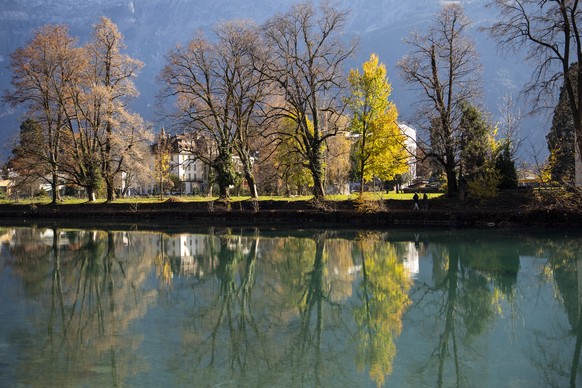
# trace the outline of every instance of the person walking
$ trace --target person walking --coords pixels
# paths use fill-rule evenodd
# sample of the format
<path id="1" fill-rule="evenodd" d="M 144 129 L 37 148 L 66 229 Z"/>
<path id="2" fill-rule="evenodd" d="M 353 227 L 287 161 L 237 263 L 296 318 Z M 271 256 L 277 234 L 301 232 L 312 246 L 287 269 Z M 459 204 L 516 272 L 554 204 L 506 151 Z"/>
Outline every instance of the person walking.
<path id="1" fill-rule="evenodd" d="M 424 194 L 423 192 L 422 204 L 423 210 L 427 210 L 428 208 L 428 197 L 426 191 Z"/>
<path id="2" fill-rule="evenodd" d="M 414 206 L 414 210 L 419 210 L 419 203 L 418 205 L 419 200 L 419 196 L 417 192 L 415 192 L 415 194 L 413 196 Z"/>

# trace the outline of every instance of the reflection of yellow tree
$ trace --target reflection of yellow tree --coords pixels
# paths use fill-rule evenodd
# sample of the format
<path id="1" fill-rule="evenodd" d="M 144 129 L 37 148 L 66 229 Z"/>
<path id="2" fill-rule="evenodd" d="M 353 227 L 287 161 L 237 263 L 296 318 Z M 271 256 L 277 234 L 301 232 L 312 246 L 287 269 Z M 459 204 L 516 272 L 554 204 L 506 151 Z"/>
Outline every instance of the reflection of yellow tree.
<path id="1" fill-rule="evenodd" d="M 164 285 L 170 287 L 172 283 L 173 274 L 171 266 L 170 259 L 166 253 L 165 244 L 165 238 L 166 236 L 162 233 L 160 233 L 158 243 L 159 241 L 160 247 L 158 253 L 154 259 L 154 263 L 156 268 L 156 275 L 161 281 Z"/>
<path id="2" fill-rule="evenodd" d="M 369 365 L 371 378 L 375 380 L 379 386 L 383 385 L 386 376 L 391 374 L 393 361 L 396 353 L 395 338 L 400 334 L 402 326 L 402 316 L 410 302 L 407 292 L 411 285 L 411 280 L 404 267 L 397 259 L 397 255 L 393 246 L 379 238 L 377 234 L 370 234 L 363 237 L 359 240 L 362 259 L 363 278 L 360 289 L 363 305 L 353 312 L 359 328 L 359 349 L 357 359 L 358 370 L 362 370 Z"/>

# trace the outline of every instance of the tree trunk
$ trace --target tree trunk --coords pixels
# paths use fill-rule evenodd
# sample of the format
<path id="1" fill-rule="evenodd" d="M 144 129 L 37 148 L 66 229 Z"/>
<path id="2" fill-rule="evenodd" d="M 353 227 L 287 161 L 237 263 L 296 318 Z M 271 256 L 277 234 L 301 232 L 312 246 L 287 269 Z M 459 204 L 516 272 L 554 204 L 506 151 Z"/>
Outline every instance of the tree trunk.
<path id="1" fill-rule="evenodd" d="M 314 182 L 313 193 L 315 198 L 318 199 L 324 199 L 325 195 L 324 185 L 323 184 L 323 180 L 321 176 L 317 175 L 318 176 L 314 176 Z"/>
<path id="2" fill-rule="evenodd" d="M 250 196 L 255 199 L 258 198 L 258 191 L 255 182 L 254 177 L 251 173 L 250 177 L 249 175 L 246 175 L 245 179 L 246 179 L 248 186 L 249 186 Z"/>
<path id="3" fill-rule="evenodd" d="M 96 199 L 96 195 L 95 190 L 93 187 L 89 186 L 87 188 L 86 186 L 87 198 L 89 202 L 94 202 Z"/>
<path id="4" fill-rule="evenodd" d="M 216 179 L 219 186 L 219 199 L 227 199 L 229 196 L 229 186 L 235 184 L 235 175 L 231 149 L 227 146 L 223 146 L 219 151 L 219 153 L 213 164 L 214 171 L 216 172 Z"/>
<path id="5" fill-rule="evenodd" d="M 324 172 L 323 157 L 321 149 L 316 149 L 318 150 L 314 150 L 314 154 L 311 161 L 309 165 L 312 175 L 314 183 L 313 190 L 313 194 L 316 199 L 324 199 L 325 195 L 324 182 Z"/>
<path id="6" fill-rule="evenodd" d="M 456 173 L 454 166 L 449 163 L 445 166 L 446 170 L 447 182 L 447 195 L 450 197 L 454 197 L 458 194 L 458 189 Z"/>
<path id="7" fill-rule="evenodd" d="M 107 195 L 107 202 L 111 202 L 115 200 L 115 194 L 113 180 L 109 175 L 106 179 Z"/>
<path id="8" fill-rule="evenodd" d="M 251 160 L 247 160 L 243 161 L 243 167 L 245 178 L 249 187 L 250 195 L 253 198 L 258 198 L 258 193 L 257 188 L 255 182 L 254 175 L 252 169 L 252 165 L 250 161 Z"/>
<path id="9" fill-rule="evenodd" d="M 366 164 L 365 159 L 365 149 L 366 145 L 367 125 L 366 121 L 364 119 L 363 125 L 364 129 L 361 134 L 361 146 L 359 154 L 360 160 L 360 195 L 363 196 L 364 192 L 364 187 L 365 179 L 364 177 Z"/>
<path id="10" fill-rule="evenodd" d="M 52 199 L 51 204 L 57 204 L 58 201 L 60 196 L 59 197 L 58 188 L 58 175 L 53 166 L 52 179 L 51 183 L 52 195 Z"/>
<path id="11" fill-rule="evenodd" d="M 363 196 L 364 192 L 365 179 L 364 178 L 365 168 L 365 164 L 363 155 L 363 151 L 361 155 L 360 154 L 361 159 L 360 164 L 360 196 Z M 364 142 L 363 141 L 362 146 L 366 143 Z"/>
<path id="12" fill-rule="evenodd" d="M 225 200 L 229 198 L 229 185 L 221 184 L 219 184 L 219 199 L 221 200 Z"/>

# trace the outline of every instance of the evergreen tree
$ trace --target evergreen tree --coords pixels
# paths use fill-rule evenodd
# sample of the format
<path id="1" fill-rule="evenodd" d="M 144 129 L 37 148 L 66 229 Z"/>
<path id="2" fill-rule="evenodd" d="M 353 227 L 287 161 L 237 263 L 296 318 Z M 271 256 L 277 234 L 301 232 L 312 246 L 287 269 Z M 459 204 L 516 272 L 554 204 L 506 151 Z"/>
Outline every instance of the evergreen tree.
<path id="1" fill-rule="evenodd" d="M 563 85 L 560 94 L 559 100 L 554 110 L 554 114 L 550 131 L 546 137 L 550 154 L 549 167 L 552 181 L 573 184 L 575 177 L 574 173 L 575 161 L 575 147 L 574 143 L 575 135 L 575 128 L 569 105 L 570 100 Z M 570 67 L 569 74 L 573 85 L 577 85 L 576 78 L 577 70 L 577 63 Z"/>
<path id="2" fill-rule="evenodd" d="M 511 155 L 511 144 L 509 141 L 505 141 L 501 147 L 501 149 L 498 154 L 495 161 L 495 169 L 500 173 L 501 177 L 501 181 L 498 187 L 500 189 L 517 189 L 517 174 L 514 161 Z"/>
<path id="3" fill-rule="evenodd" d="M 461 132 L 461 174 L 465 177 L 469 179 L 479 173 L 487 160 L 492 151 L 491 140 L 490 142 L 492 132 L 491 127 L 484 118 L 482 113 L 478 108 L 473 105 L 462 103 L 462 115 L 460 124 Z"/>
<path id="4" fill-rule="evenodd" d="M 40 124 L 34 120 L 27 118 L 20 126 L 20 135 L 18 143 L 12 151 L 12 155 L 9 160 L 7 166 L 16 174 L 15 183 L 15 188 L 25 192 L 32 192 L 36 191 L 41 183 L 45 183 L 49 184 L 52 182 L 51 169 L 46 156 L 47 140 Z"/>

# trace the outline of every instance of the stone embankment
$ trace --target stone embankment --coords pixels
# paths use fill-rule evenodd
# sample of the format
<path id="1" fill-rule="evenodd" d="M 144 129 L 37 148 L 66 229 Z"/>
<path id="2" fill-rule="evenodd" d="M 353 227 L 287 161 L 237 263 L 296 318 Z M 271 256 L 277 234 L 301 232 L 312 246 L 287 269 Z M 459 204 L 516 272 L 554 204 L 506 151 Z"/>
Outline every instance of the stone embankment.
<path id="1" fill-rule="evenodd" d="M 49 205 L 26 205 L 22 204 L 0 205 L 0 224 L 34 223 L 41 224 L 53 223 L 74 225 L 101 224 L 169 225 L 174 224 L 198 226 L 252 226 L 271 227 L 280 226 L 296 228 L 329 227 L 367 228 L 418 227 L 520 227 L 524 226 L 559 227 L 582 227 L 582 211 L 538 207 L 518 201 L 497 201 L 492 204 L 474 204 L 467 202 L 435 199 L 429 200 L 425 209 L 415 210 L 411 201 L 399 200 L 372 202 L 368 205 L 355 201 L 321 201 L 289 201 L 183 202 L 176 200 L 169 200 L 163 203 L 117 203 Z"/>

